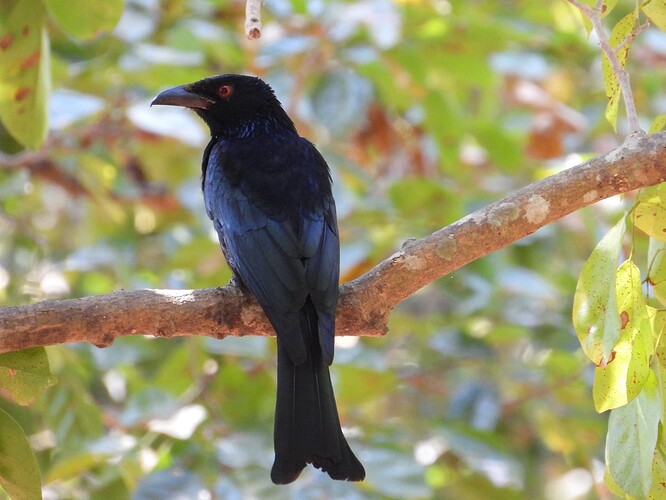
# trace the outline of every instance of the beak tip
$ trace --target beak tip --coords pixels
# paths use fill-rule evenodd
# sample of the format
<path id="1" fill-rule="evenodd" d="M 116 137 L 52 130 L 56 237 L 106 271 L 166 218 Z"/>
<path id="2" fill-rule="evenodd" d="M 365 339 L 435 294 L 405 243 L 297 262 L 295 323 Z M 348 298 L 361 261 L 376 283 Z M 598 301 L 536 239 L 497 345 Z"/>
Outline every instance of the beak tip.
<path id="1" fill-rule="evenodd" d="M 199 108 L 206 109 L 210 103 L 210 100 L 192 92 L 185 86 L 181 86 L 166 90 L 157 95 L 151 102 L 150 106 L 157 105 L 179 106 L 189 108 Z"/>

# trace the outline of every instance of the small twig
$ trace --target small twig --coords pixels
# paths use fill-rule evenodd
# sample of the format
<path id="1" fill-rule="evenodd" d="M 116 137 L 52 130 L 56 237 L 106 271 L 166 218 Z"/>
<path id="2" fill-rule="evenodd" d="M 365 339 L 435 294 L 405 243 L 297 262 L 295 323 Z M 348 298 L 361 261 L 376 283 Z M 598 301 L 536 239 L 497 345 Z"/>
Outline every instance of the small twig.
<path id="1" fill-rule="evenodd" d="M 632 42 L 639 34 L 650 26 L 650 22 L 648 20 L 633 31 L 619 44 L 614 48 L 616 54 L 619 54 L 622 49 L 623 49 L 625 45 Z"/>
<path id="2" fill-rule="evenodd" d="M 611 46 L 609 39 L 601 19 L 603 11 L 603 0 L 598 0 L 594 9 L 584 4 L 577 0 L 566 0 L 571 4 L 581 11 L 591 22 L 598 38 L 600 47 L 609 62 L 613 71 L 617 78 L 625 105 L 630 134 L 636 133 L 643 134 L 644 132 L 639 125 L 637 113 L 631 88 L 629 75 L 620 62 L 618 56 L 618 49 Z M 630 37 L 627 37 L 620 45 L 628 43 Z M 634 36 L 635 37 L 642 28 L 641 26 L 636 32 Z"/>
<path id="3" fill-rule="evenodd" d="M 246 7 L 246 11 L 245 30 L 247 38 L 251 40 L 257 39 L 261 37 L 261 31 L 262 27 L 261 20 L 261 0 L 247 0 Z"/>

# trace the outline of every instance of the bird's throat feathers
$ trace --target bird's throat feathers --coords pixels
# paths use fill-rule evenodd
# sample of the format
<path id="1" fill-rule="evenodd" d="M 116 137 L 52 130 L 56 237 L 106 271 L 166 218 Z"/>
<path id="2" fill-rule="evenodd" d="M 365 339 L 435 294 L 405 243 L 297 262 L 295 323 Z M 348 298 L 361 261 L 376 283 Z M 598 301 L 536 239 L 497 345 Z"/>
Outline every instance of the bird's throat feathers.
<path id="1" fill-rule="evenodd" d="M 277 101 L 274 106 L 266 106 L 261 108 L 252 116 L 239 116 L 220 114 L 213 114 L 206 110 L 198 109 L 193 109 L 207 124 L 213 137 L 218 137 L 226 139 L 243 139 L 263 135 L 267 135 L 277 138 L 290 136 L 297 133 L 295 125 Z"/>

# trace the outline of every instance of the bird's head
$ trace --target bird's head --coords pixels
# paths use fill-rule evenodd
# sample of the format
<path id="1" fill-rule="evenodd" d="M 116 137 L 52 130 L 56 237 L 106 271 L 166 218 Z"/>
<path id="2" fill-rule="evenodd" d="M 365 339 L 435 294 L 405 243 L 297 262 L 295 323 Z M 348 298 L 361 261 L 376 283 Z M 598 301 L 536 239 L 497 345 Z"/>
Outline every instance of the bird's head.
<path id="1" fill-rule="evenodd" d="M 259 78 L 245 75 L 227 74 L 205 78 L 196 82 L 172 88 L 161 93 L 152 101 L 151 105 L 165 105 L 180 106 L 192 109 L 208 124 L 212 135 L 233 136 L 249 136 L 257 131 L 277 127 L 285 128 L 290 131 L 295 131 L 293 123 L 284 111 L 270 86 Z"/>

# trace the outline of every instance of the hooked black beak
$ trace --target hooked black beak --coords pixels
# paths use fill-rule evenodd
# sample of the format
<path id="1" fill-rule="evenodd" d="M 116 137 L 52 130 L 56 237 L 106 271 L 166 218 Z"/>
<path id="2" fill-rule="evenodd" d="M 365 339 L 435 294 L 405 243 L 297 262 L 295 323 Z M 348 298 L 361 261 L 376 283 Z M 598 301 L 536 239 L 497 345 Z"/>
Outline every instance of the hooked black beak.
<path id="1" fill-rule="evenodd" d="M 189 108 L 195 108 L 206 109 L 214 102 L 209 99 L 192 92 L 188 89 L 189 85 L 185 85 L 172 88 L 164 91 L 156 96 L 150 105 L 166 105 L 179 106 Z"/>

